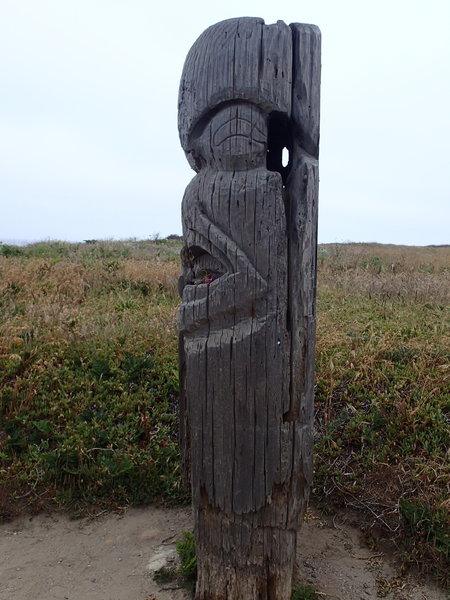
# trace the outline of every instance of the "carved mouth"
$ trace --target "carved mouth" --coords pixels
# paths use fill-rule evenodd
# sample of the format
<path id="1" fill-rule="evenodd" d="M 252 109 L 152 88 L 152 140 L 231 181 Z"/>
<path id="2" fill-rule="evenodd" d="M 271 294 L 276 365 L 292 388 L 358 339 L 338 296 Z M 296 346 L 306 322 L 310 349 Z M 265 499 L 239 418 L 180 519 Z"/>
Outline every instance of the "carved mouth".
<path id="1" fill-rule="evenodd" d="M 187 283 L 187 285 L 200 285 L 209 284 L 215 281 L 220 278 L 224 274 L 208 271 L 210 270 L 202 270 L 201 272 L 196 274 L 193 281 Z"/>
<path id="2" fill-rule="evenodd" d="M 200 331 L 204 326 L 210 332 L 217 327 L 224 327 L 227 323 L 231 326 L 239 320 L 253 318 L 253 308 L 258 299 L 267 293 L 267 284 L 264 279 L 260 277 L 243 252 L 234 246 L 234 252 L 233 258 L 236 264 L 232 263 L 225 265 L 228 256 L 217 258 L 200 246 L 194 245 L 184 247 L 181 254 L 183 270 L 180 280 L 180 293 L 182 297 L 182 304 L 180 308 L 180 327 L 182 331 L 187 332 Z M 219 248 L 210 244 L 220 255 L 224 254 Z M 232 241 L 228 246 L 228 253 L 233 247 Z"/>
<path id="3" fill-rule="evenodd" d="M 227 270 L 221 262 L 199 246 L 191 246 L 185 249 L 183 258 L 184 278 L 186 286 L 190 286 L 207 285 L 212 283 L 217 280 L 225 274 Z"/>
<path id="4" fill-rule="evenodd" d="M 198 307 L 202 303 L 208 301 L 211 310 L 212 305 L 215 304 L 217 299 L 225 293 L 221 285 L 228 280 L 234 282 L 236 278 L 236 274 L 230 274 L 228 273 L 214 279 L 208 277 L 205 281 L 200 281 L 199 277 L 196 283 L 195 279 L 192 283 L 186 283 L 182 291 L 182 298 L 185 308 L 196 305 Z M 232 283 L 231 284 L 230 290 L 232 287 Z"/>

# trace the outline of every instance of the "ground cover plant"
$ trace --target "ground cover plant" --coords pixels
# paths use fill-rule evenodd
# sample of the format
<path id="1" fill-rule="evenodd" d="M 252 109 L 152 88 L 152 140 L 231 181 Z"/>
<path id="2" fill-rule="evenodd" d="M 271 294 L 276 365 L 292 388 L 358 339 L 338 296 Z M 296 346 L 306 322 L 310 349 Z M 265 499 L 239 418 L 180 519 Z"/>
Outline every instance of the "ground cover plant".
<path id="1" fill-rule="evenodd" d="M 179 455 L 177 443 L 177 343 L 176 320 L 179 240 L 104 242 L 89 240 L 81 244 L 50 242 L 21 247 L 0 245 L 0 518 L 6 519 L 20 512 L 61 505 L 76 512 L 152 502 L 178 503 L 188 500 L 179 480 Z M 343 506 L 356 510 L 371 542 L 380 534 L 395 540 L 407 559 L 444 580 L 449 561 L 449 471 L 450 371 L 448 315 L 450 280 L 450 247 L 415 248 L 369 244 L 320 245 L 319 252 L 314 501 L 329 511 Z"/>
<path id="2" fill-rule="evenodd" d="M 346 505 L 364 515 L 369 538 L 378 531 L 396 540 L 405 551 L 405 559 L 447 578 L 450 553 L 450 385 L 449 293 L 450 289 L 450 248 L 416 248 L 358 244 L 322 246 L 319 250 L 318 328 L 315 445 L 315 498 L 325 507 Z"/>
<path id="3" fill-rule="evenodd" d="M 104 506 L 149 502 L 162 499 L 168 502 L 180 501 L 186 496 L 179 486 L 177 434 L 177 358 L 175 328 L 175 307 L 177 300 L 178 249 L 169 243 L 98 243 L 92 242 L 80 245 L 54 243 L 34 245 L 0 257 L 0 516 L 7 517 L 17 511 L 22 503 L 35 509 L 53 502 L 75 508 L 91 505 Z"/>

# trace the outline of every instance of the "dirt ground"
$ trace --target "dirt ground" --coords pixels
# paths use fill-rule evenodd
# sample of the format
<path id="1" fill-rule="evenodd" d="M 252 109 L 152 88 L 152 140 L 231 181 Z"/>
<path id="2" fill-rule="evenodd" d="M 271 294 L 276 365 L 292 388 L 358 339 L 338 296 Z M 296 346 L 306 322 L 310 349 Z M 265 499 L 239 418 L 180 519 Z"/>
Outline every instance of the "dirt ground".
<path id="1" fill-rule="evenodd" d="M 143 509 L 130 509 L 121 514 L 109 514 L 74 521 L 63 515 L 39 516 L 22 518 L 0 526 L 0 600 L 187 600 L 190 594 L 169 584 L 162 586 L 154 582 L 152 573 L 174 555 L 174 544 L 181 531 L 193 528 L 189 509 L 159 509 L 150 507 Z M 310 512 L 299 535 L 299 546 L 297 558 L 299 582 L 312 585 L 324 599 L 351 600 L 369 600 L 383 597 L 389 600 L 449 600 L 445 591 L 411 578 L 399 580 L 395 579 L 395 568 L 384 555 L 370 550 L 361 543 L 359 531 L 345 523 L 328 522 Z"/>

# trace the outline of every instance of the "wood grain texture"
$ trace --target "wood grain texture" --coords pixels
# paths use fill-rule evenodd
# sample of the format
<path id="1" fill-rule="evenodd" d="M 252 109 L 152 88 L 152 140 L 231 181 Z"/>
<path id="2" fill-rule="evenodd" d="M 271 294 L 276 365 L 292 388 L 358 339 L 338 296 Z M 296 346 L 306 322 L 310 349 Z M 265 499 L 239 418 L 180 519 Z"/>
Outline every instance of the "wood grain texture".
<path id="1" fill-rule="evenodd" d="M 189 52 L 180 84 L 179 123 L 181 143 L 197 174 L 187 187 L 181 207 L 185 245 L 182 254 L 180 326 L 180 424 L 184 473 L 191 479 L 198 559 L 197 600 L 256 599 L 287 600 L 290 596 L 297 530 L 307 502 L 312 471 L 312 412 L 314 361 L 316 238 L 317 220 L 320 59 L 320 33 L 316 26 L 278 23 L 267 27 L 261 19 L 245 18 L 225 21 L 207 29 Z M 281 167 L 281 151 L 284 145 L 290 150 L 289 166 Z"/>

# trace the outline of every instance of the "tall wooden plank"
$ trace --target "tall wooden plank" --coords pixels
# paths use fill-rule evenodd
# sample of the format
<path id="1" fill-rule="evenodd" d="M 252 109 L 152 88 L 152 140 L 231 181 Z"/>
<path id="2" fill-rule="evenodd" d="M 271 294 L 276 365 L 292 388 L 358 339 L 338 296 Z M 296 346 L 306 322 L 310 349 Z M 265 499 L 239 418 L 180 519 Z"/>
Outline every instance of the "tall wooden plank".
<path id="1" fill-rule="evenodd" d="M 320 33 L 315 26 L 279 22 L 271 26 L 256 18 L 230 19 L 206 29 L 188 53 L 180 85 L 179 110 L 180 139 L 189 161 L 197 173 L 186 190 L 182 206 L 184 245 L 182 256 L 180 327 L 181 431 L 184 472 L 190 475 L 194 509 L 198 564 L 197 600 L 286 600 L 290 597 L 297 531 L 308 497 L 312 468 L 312 407 L 315 312 L 315 268 L 320 65 Z M 280 154 L 284 146 L 290 150 L 290 164 L 283 168 Z"/>

